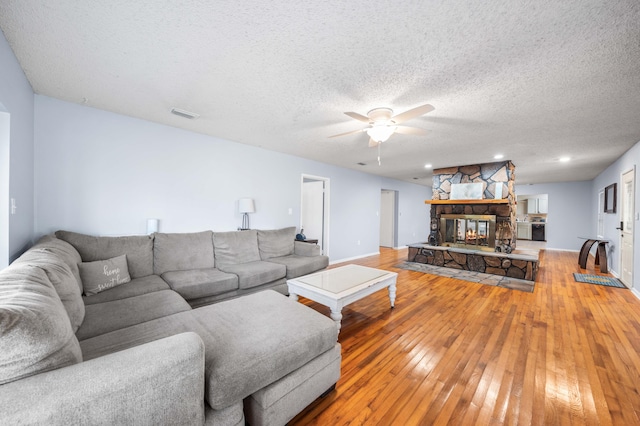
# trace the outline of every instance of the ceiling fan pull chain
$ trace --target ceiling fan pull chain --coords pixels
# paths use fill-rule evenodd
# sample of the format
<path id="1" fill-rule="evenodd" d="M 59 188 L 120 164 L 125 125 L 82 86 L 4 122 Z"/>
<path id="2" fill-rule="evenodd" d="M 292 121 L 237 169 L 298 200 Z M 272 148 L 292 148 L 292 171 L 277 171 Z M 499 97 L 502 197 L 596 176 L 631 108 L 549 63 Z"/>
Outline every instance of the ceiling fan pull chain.
<path id="1" fill-rule="evenodd" d="M 381 165 L 381 153 L 380 155 L 381 149 L 381 143 L 378 143 L 378 163 L 380 167 Z"/>

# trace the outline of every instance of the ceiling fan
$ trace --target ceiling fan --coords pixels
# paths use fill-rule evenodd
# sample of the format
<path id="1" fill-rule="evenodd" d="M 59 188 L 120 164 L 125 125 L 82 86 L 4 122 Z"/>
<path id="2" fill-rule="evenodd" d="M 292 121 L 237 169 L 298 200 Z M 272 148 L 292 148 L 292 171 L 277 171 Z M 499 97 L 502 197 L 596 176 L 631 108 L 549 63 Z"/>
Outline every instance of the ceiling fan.
<path id="1" fill-rule="evenodd" d="M 370 138 L 369 143 L 369 147 L 375 147 L 388 140 L 393 133 L 416 135 L 422 135 L 426 134 L 426 130 L 418 128 L 398 125 L 404 122 L 425 114 L 435 109 L 432 105 L 426 104 L 393 116 L 393 110 L 385 107 L 372 109 L 365 116 L 355 112 L 345 112 L 345 114 L 359 121 L 369 124 L 369 126 L 361 129 L 330 136 L 330 138 L 349 135 L 361 132 L 366 132 Z"/>

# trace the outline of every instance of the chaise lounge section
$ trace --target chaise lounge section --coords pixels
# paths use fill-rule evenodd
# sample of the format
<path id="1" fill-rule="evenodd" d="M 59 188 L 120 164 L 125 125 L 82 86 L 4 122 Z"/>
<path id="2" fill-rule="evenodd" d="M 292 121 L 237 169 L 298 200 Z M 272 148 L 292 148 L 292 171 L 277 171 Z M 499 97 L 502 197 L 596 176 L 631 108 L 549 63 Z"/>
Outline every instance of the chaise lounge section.
<path id="1" fill-rule="evenodd" d="M 335 384 L 340 375 L 340 351 L 335 324 L 328 318 L 284 296 L 287 276 L 325 268 L 329 261 L 311 244 L 293 242 L 295 228 L 280 230 L 216 233 L 209 231 L 187 234 L 156 234 L 151 236 L 95 237 L 64 231 L 45 237 L 0 274 L 0 339 L 3 349 L 0 358 L 0 413 L 9 424 L 58 424 L 81 423 L 139 424 L 204 424 L 241 425 L 247 418 L 252 425 L 283 424 Z M 118 270 L 117 285 L 92 294 L 91 272 Z"/>

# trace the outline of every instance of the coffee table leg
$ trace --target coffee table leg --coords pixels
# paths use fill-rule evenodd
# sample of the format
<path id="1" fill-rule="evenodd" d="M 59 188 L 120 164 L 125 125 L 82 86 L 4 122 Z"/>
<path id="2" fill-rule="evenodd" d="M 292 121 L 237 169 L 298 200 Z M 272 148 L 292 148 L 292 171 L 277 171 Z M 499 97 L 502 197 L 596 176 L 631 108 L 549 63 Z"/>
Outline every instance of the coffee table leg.
<path id="1" fill-rule="evenodd" d="M 341 328 L 341 320 L 343 316 L 341 313 L 341 310 L 334 310 L 332 307 L 331 311 L 330 316 L 336 323 L 336 325 L 339 332 Z"/>
<path id="2" fill-rule="evenodd" d="M 388 289 L 391 308 L 394 308 L 394 305 L 396 297 L 396 286 L 395 284 L 391 284 Z"/>
<path id="3" fill-rule="evenodd" d="M 289 298 L 293 300 L 294 301 L 298 301 L 298 295 L 294 293 L 290 292 L 289 293 Z"/>

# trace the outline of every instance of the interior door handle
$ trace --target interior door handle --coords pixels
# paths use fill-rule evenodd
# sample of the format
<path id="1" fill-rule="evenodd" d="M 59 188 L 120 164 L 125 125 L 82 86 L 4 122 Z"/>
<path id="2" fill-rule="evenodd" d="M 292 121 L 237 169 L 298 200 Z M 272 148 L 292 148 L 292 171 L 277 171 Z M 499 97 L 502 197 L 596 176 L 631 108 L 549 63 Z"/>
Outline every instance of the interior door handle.
<path id="1" fill-rule="evenodd" d="M 620 225 L 620 227 L 616 227 L 616 229 L 621 230 L 623 230 L 623 223 L 621 220 Z"/>

